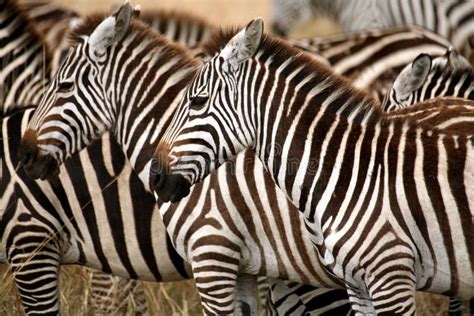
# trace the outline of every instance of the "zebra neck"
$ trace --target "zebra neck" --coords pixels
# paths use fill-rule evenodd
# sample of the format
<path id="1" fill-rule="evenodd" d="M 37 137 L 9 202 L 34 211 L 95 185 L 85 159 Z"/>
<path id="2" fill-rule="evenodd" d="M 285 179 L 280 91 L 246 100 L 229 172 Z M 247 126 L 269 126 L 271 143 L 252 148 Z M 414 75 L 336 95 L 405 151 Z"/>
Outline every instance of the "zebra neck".
<path id="1" fill-rule="evenodd" d="M 149 171 L 153 154 L 162 136 L 172 119 L 175 111 L 184 92 L 184 88 L 189 81 L 187 77 L 177 81 L 176 86 L 167 89 L 155 90 L 162 96 L 149 103 L 137 104 L 136 100 L 127 99 L 127 102 L 121 102 L 127 106 L 121 106 L 117 117 L 117 121 L 114 127 L 114 136 L 134 170 L 138 175 L 145 186 L 146 190 L 149 190 Z M 175 74 L 180 73 L 177 69 Z"/>

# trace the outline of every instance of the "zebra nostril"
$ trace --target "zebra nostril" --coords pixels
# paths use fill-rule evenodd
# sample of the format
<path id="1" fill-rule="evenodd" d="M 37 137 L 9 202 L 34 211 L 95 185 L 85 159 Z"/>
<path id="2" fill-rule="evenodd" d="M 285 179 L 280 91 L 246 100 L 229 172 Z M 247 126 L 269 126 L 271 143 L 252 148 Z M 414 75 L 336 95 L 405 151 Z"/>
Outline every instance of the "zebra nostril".
<path id="1" fill-rule="evenodd" d="M 29 150 L 23 146 L 21 146 L 18 152 L 18 158 L 23 165 L 26 166 L 30 165 L 32 164 L 34 160 L 35 154 L 33 151 Z"/>

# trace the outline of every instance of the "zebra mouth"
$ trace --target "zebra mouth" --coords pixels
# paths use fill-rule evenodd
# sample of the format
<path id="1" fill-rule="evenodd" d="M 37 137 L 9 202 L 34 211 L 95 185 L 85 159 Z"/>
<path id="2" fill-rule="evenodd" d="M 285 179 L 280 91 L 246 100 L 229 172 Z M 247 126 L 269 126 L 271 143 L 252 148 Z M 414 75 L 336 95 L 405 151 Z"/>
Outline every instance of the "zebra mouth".
<path id="1" fill-rule="evenodd" d="M 160 168 L 151 173 L 150 178 L 150 187 L 154 189 L 160 200 L 164 202 L 178 202 L 189 194 L 191 185 L 183 176 L 169 173 L 162 168 Z"/>
<path id="2" fill-rule="evenodd" d="M 34 179 L 39 179 L 44 180 L 52 178 L 59 174 L 59 165 L 53 157 L 49 155 L 45 155 L 41 154 L 37 148 L 33 148 L 22 144 L 20 147 L 18 154 L 18 157 L 24 168 L 28 176 Z"/>

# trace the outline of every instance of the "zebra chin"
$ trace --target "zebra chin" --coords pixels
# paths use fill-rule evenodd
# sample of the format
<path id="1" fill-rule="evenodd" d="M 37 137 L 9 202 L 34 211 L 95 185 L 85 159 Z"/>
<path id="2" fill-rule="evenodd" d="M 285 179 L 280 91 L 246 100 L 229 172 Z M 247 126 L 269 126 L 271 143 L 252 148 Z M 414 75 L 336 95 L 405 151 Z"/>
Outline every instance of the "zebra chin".
<path id="1" fill-rule="evenodd" d="M 157 163 L 157 160 L 154 159 L 152 163 L 153 168 L 150 174 L 150 187 L 154 189 L 155 192 L 159 198 L 163 202 L 177 202 L 189 195 L 191 184 L 183 176 L 176 174 L 171 174 L 162 166 Z"/>
<path id="2" fill-rule="evenodd" d="M 34 131 L 28 130 L 22 139 L 19 149 L 18 154 L 18 158 L 23 166 L 28 176 L 34 179 L 39 179 L 44 180 L 52 178 L 59 174 L 59 165 L 57 161 L 53 156 L 41 154 L 37 145 Z"/>

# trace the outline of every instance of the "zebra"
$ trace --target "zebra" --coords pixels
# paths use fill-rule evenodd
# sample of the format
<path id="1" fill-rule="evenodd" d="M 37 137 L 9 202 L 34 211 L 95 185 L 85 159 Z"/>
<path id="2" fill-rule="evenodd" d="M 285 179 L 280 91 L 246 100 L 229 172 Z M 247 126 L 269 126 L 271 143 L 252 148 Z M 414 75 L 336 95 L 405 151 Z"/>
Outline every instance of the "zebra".
<path id="1" fill-rule="evenodd" d="M 213 58 L 203 65 L 190 84 L 174 118 L 161 140 L 154 155 L 152 180 L 155 184 L 155 191 L 162 201 L 177 201 L 188 194 L 191 185 L 200 181 L 218 166 L 248 148 L 253 150 L 270 173 L 273 179 L 305 217 L 305 225 L 325 267 L 345 284 L 353 310 L 357 313 L 382 313 L 415 314 L 414 293 L 416 289 L 468 299 L 474 298 L 474 278 L 472 264 L 474 260 L 473 211 L 470 207 L 474 200 L 474 140 L 471 132 L 459 133 L 437 129 L 408 120 L 389 119 L 367 95 L 356 90 L 346 81 L 331 73 L 327 68 L 275 38 L 263 34 L 263 20 L 258 17 L 239 32 L 222 32 L 205 46 Z M 466 112 L 462 106 L 458 111 L 459 120 Z M 441 192 L 440 187 L 451 188 L 451 192 Z"/>
<path id="2" fill-rule="evenodd" d="M 21 3 L 21 6 L 25 12 L 33 21 L 36 29 L 40 34 L 44 34 L 43 38 L 50 51 L 53 52 L 51 73 L 55 73 L 60 62 L 67 53 L 69 46 L 67 38 L 70 29 L 80 21 L 80 17 L 78 13 L 70 9 L 67 9 L 49 0 L 29 0 L 29 1 Z"/>
<path id="3" fill-rule="evenodd" d="M 149 209 L 154 205 L 140 187 L 124 162 L 122 153 L 115 153 L 116 143 L 104 136 L 101 143 L 96 143 L 86 152 L 72 158 L 56 180 L 49 183 L 30 181 L 18 167 L 18 161 L 13 153 L 18 150 L 19 136 L 24 132 L 24 128 L 33 112 L 33 108 L 12 113 L 2 120 L 2 157 L 6 158 L 2 163 L 3 174 L 15 179 L 9 183 L 9 188 L 2 188 L 2 210 L 6 209 L 2 217 L 2 240 L 9 256 L 13 270 L 21 270 L 16 275 L 26 312 L 31 313 L 48 311 L 54 313 L 59 310 L 56 288 L 57 273 L 53 267 L 47 294 L 43 292 L 41 297 L 37 297 L 34 285 L 41 281 L 33 269 L 17 260 L 19 254 L 11 251 L 23 248 L 20 231 L 27 235 L 33 230 L 45 229 L 45 233 L 38 236 L 38 248 L 46 240 L 53 238 L 57 244 L 59 253 L 79 253 L 77 258 L 70 259 L 62 256 L 50 263 L 55 267 L 62 263 L 78 263 L 126 277 L 138 277 L 145 280 L 164 281 L 185 279 L 190 277 L 189 268 L 175 252 L 166 236 L 156 209 Z M 144 227 L 138 230 L 135 238 L 128 237 L 126 247 L 123 240 L 112 235 L 105 227 L 117 227 L 118 231 L 122 223 L 131 223 L 135 221 Z M 115 257 L 105 256 L 104 251 L 114 243 L 119 243 L 111 249 L 134 249 L 137 253 L 129 253 L 130 257 L 140 262 L 132 266 Z M 120 192 L 127 202 L 130 196 L 140 197 L 139 205 L 129 208 L 145 213 L 132 219 L 127 213 L 127 205 L 117 207 L 117 195 L 113 192 Z M 337 301 L 324 299 L 333 311 L 349 312 L 348 299 L 341 300 L 339 294 Z M 45 213 L 59 216 L 52 223 L 45 220 L 41 221 L 41 214 Z M 100 191 L 103 187 L 94 183 L 96 178 L 102 180 L 101 184 L 108 186 L 103 195 Z M 33 258 L 28 261 L 31 265 L 44 263 L 39 259 Z M 37 254 L 44 256 L 51 252 L 42 248 Z M 99 194 L 90 193 L 88 187 L 96 187 Z M 40 224 L 24 220 L 32 217 L 41 222 Z M 58 182 L 70 190 L 59 190 Z M 91 225 L 98 219 L 103 219 L 100 225 Z M 98 226 L 103 226 L 106 231 L 101 233 Z M 3 193 L 14 191 L 11 195 Z M 87 179 L 82 181 L 72 179 Z M 45 264 L 45 269 L 51 265 Z M 273 306 L 278 309 L 282 306 Z M 26 283 L 30 285 L 21 287 Z M 45 209 L 45 204 L 50 206 Z"/>
<path id="4" fill-rule="evenodd" d="M 111 130 L 144 183 L 150 183 L 147 172 L 152 167 L 144 157 L 151 147 L 156 147 L 162 130 L 168 125 L 179 97 L 183 94 L 187 79 L 176 93 L 168 97 L 169 102 L 163 104 L 154 96 L 163 94 L 158 87 L 170 82 L 180 86 L 179 78 L 165 79 L 169 76 L 180 76 L 192 77 L 197 64 L 186 60 L 184 52 L 179 53 L 162 39 L 146 34 L 146 29 L 134 20 L 127 29 L 127 19 L 117 23 L 120 27 L 113 29 L 114 18 L 105 19 L 93 17 L 86 20 L 84 25 L 75 31 L 75 47 L 61 67 L 23 138 L 23 164 L 37 178 L 51 171 L 41 172 L 42 164 L 54 170 L 64 159 L 88 144 L 103 131 Z M 255 194 L 257 179 L 269 179 L 261 164 L 253 158 L 252 153 L 246 152 L 237 158 L 235 164 L 229 164 L 213 175 L 213 180 L 208 180 L 194 188 L 189 198 L 178 204 L 161 206 L 160 210 L 177 251 L 191 262 L 193 269 L 211 258 L 215 269 L 223 263 L 229 278 L 225 284 L 220 283 L 215 289 L 211 285 L 213 272 L 204 268 L 194 273 L 205 313 L 232 311 L 232 289 L 226 290 L 226 285 L 232 288 L 239 273 L 262 271 L 300 276 L 299 282 L 312 277 L 293 270 L 292 251 L 275 247 L 272 243 L 263 245 L 273 239 L 278 244 L 285 244 L 285 239 L 293 242 L 291 236 L 301 236 L 306 229 L 291 222 L 271 225 L 259 230 L 254 226 L 247 226 L 242 214 L 257 214 L 249 217 L 265 227 L 267 214 L 272 214 L 272 218 L 286 218 L 276 214 L 285 214 L 286 208 L 294 209 L 273 185 L 260 188 L 259 194 Z M 123 69 L 120 78 L 128 78 L 122 83 L 113 72 L 118 70 L 113 62 L 130 55 L 126 51 L 131 47 L 140 47 L 158 60 L 150 60 L 139 51 L 125 63 L 129 69 L 148 69 L 152 74 L 160 73 L 164 78 L 156 77 L 155 81 L 147 80 L 147 92 L 142 96 L 140 84 L 134 84 L 137 75 Z M 105 82 L 116 80 L 118 88 L 108 85 L 105 94 L 120 96 L 126 100 L 100 105 L 100 90 L 87 84 L 87 74 L 94 69 L 99 72 L 93 75 Z M 78 121 L 90 122 L 89 112 L 105 120 L 82 124 L 80 129 L 70 130 L 68 126 L 80 126 L 63 115 L 56 115 L 67 102 Z M 236 256 L 253 256 L 253 261 L 249 259 L 239 261 L 233 257 L 222 263 L 217 262 L 214 242 L 219 246 L 219 256 L 228 256 L 229 246 Z M 304 242 L 296 243 L 294 256 L 304 255 L 305 251 L 312 257 L 315 253 L 311 243 Z M 104 32 L 101 36 L 115 39 L 118 43 L 108 43 L 105 47 L 98 37 L 103 30 L 105 24 L 112 33 Z M 223 220 L 213 208 L 216 204 L 237 222 Z M 63 126 L 53 135 L 43 134 L 43 126 Z M 305 259 L 297 266 L 304 270 L 320 271 L 318 267 L 305 266 L 309 261 Z M 151 62 L 159 64 L 166 69 L 173 69 L 173 73 L 154 69 Z M 220 230 L 209 240 L 209 232 L 218 222 Z M 207 208 L 204 212 L 191 211 L 193 207 L 203 205 Z M 284 265 L 284 269 L 274 266 L 267 260 L 275 260 Z M 242 245 L 262 245 L 249 251 Z M 205 292 L 218 289 L 219 299 L 211 299 L 216 293 Z M 268 232 L 268 237 L 254 236 L 261 231 Z M 234 234 L 225 234 L 227 222 Z M 83 142 L 72 145 L 68 139 L 76 139 Z M 133 86 L 136 90 L 127 88 L 126 95 L 121 88 Z M 274 207 L 266 207 L 273 201 L 279 201 Z M 82 98 L 87 95 L 91 96 L 89 102 Z M 255 263 L 256 257 L 267 258 Z M 149 74 L 145 71 L 140 77 L 146 78 Z M 310 247 L 297 248 L 300 243 Z M 91 106 L 78 108 L 78 104 Z M 289 216 L 293 220 L 297 220 L 298 216 Z M 119 34 L 127 33 L 122 40 Z M 283 278 L 280 274 L 269 276 Z M 237 176 L 242 172 L 248 172 L 243 176 Z M 316 256 L 313 265 L 319 262 Z M 205 236 L 199 234 L 206 229 Z M 45 145 L 38 144 L 39 139 Z"/>
<path id="5" fill-rule="evenodd" d="M 32 16 L 34 17 L 37 16 L 33 14 Z"/>
<path id="6" fill-rule="evenodd" d="M 389 28 L 397 26 L 405 26 L 416 25 L 432 31 L 447 39 L 472 62 L 474 58 L 473 50 L 474 44 L 474 26 L 473 22 L 474 6 L 473 1 L 457 0 L 415 0 L 411 1 L 397 0 L 369 0 L 349 1 L 339 0 L 335 1 L 329 0 L 299 0 L 295 1 L 279 0 L 272 0 L 271 13 L 273 30 L 278 34 L 286 35 L 295 23 L 307 21 L 312 17 L 319 16 L 329 17 L 340 23 L 343 32 L 357 32 L 377 28 Z"/>
<path id="7" fill-rule="evenodd" d="M 393 83 L 392 87 L 386 94 L 383 104 L 385 111 L 389 111 L 406 107 L 414 103 L 439 96 L 445 95 L 462 97 L 467 99 L 474 100 L 474 72 L 472 66 L 461 56 L 452 50 L 448 50 L 445 55 L 433 59 L 431 55 L 421 54 L 411 63 L 402 70 Z"/>
<path id="8" fill-rule="evenodd" d="M 384 30 L 373 30 L 354 33 L 294 40 L 288 40 L 290 44 L 313 54 L 318 54 L 325 58 L 335 73 L 342 75 L 352 80 L 355 87 L 369 91 L 377 99 L 381 101 L 397 76 L 406 65 L 412 62 L 415 57 L 422 53 L 428 54 L 434 57 L 443 55 L 452 44 L 443 38 L 429 31 L 416 27 L 406 27 Z"/>
<path id="9" fill-rule="evenodd" d="M 2 51 L 0 58 L 0 113 L 4 114 L 12 110 L 16 105 L 27 104 L 38 104 L 42 95 L 41 92 L 44 88 L 44 82 L 50 80 L 50 67 L 51 53 L 42 41 L 37 40 L 42 37 L 36 30 L 25 13 L 16 2 L 9 0 L 0 0 L 0 24 L 5 31 L 0 33 L 0 48 Z"/>

